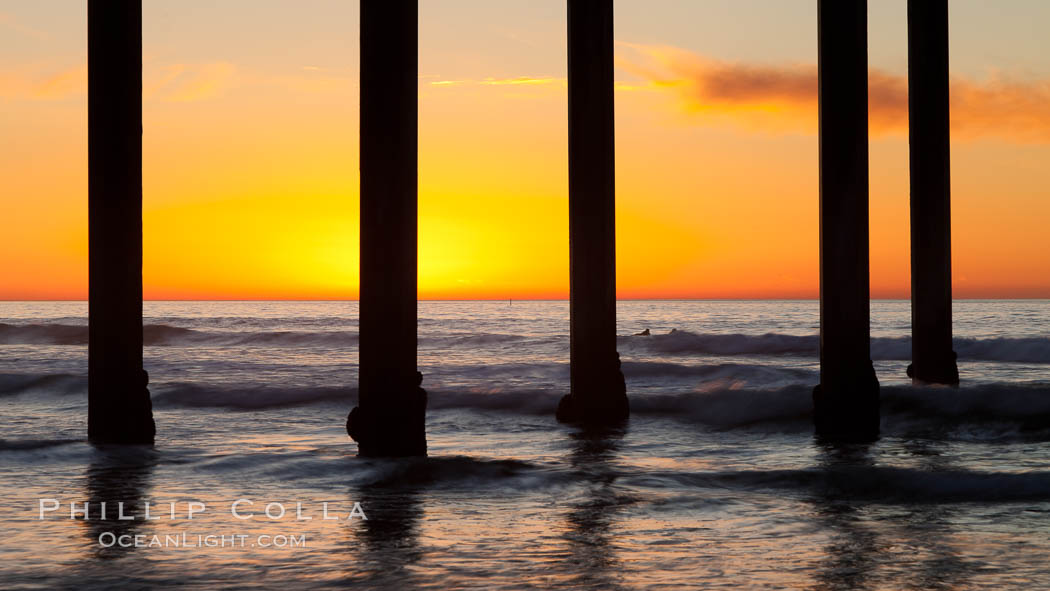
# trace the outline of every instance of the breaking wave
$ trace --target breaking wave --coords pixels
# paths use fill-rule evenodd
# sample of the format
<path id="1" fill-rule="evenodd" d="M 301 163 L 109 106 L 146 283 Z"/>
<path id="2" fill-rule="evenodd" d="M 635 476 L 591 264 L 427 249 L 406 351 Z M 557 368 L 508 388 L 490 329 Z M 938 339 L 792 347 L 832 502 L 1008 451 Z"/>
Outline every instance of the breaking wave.
<path id="1" fill-rule="evenodd" d="M 703 333 L 675 330 L 670 333 L 647 336 L 619 336 L 619 348 L 626 356 L 633 352 L 660 355 L 774 356 L 779 355 L 817 357 L 819 345 L 819 335 L 796 335 L 769 333 L 760 335 Z M 161 324 L 148 324 L 143 327 L 144 344 L 148 346 L 192 347 L 197 346 L 318 347 L 337 348 L 358 346 L 358 332 L 351 330 L 279 331 L 208 330 Z M 1003 362 L 1050 363 L 1050 337 L 995 337 L 991 338 L 955 338 L 953 346 L 961 359 Z M 88 341 L 87 325 L 65 324 L 0 324 L 0 344 L 19 345 L 86 345 Z M 420 335 L 419 346 L 428 349 L 485 347 L 504 345 L 550 345 L 553 337 L 538 338 L 512 334 L 461 332 Z M 871 339 L 872 358 L 876 360 L 908 360 L 911 356 L 911 337 L 876 337 Z"/>
<path id="2" fill-rule="evenodd" d="M 143 341 L 145 346 L 260 346 L 285 347 L 308 346 L 340 347 L 357 346 L 358 334 L 352 331 L 269 331 L 261 332 L 239 331 L 207 331 L 161 324 L 146 324 L 143 328 Z M 84 325 L 46 324 L 13 325 L 0 323 L 0 344 L 71 345 L 88 345 L 88 327 Z"/>
<path id="3" fill-rule="evenodd" d="M 0 451 L 29 451 L 67 445 L 73 443 L 79 443 L 84 440 L 72 439 L 37 439 L 15 440 L 0 439 Z"/>
<path id="4" fill-rule="evenodd" d="M 244 387 L 236 388 L 184 383 L 170 383 L 151 387 L 153 404 L 157 407 L 224 408 L 239 410 L 261 410 L 301 406 L 331 402 L 355 403 L 357 398 L 357 389 L 344 387 L 320 387 L 292 388 L 270 387 Z"/>
<path id="5" fill-rule="evenodd" d="M 793 430 L 809 430 L 813 386 L 820 378 L 810 370 L 733 363 L 689 366 L 659 362 L 625 362 L 624 370 L 629 380 L 648 376 L 682 378 L 678 392 L 650 393 L 642 386 L 630 392 L 631 416 L 670 419 L 721 429 L 754 427 Z M 960 388 L 884 385 L 881 389 L 883 429 L 886 433 L 913 431 L 949 431 L 962 425 L 981 426 L 979 436 L 1050 436 L 1050 382 L 967 384 Z M 357 400 L 357 388 L 344 386 L 242 384 L 238 385 L 159 381 L 149 386 L 157 408 L 224 408 L 236 410 L 261 410 L 335 403 L 349 409 Z M 552 415 L 564 391 L 556 385 L 537 386 L 505 379 L 508 375 L 519 375 L 515 365 L 488 367 L 489 376 L 506 387 L 480 388 L 436 385 L 428 388 L 430 410 L 468 409 L 530 415 Z M 0 374 L 0 397 L 87 395 L 87 376 L 68 374 Z M 549 376 L 565 378 L 565 364 L 527 365 Z M 350 374 L 347 385 L 355 380 Z"/>
<path id="6" fill-rule="evenodd" d="M 534 464 L 522 460 L 473 458 L 465 456 L 448 456 L 444 457 L 404 458 L 396 461 L 376 460 L 356 463 L 354 476 L 355 484 L 378 488 L 387 488 L 429 486 L 466 486 L 475 487 L 486 484 L 513 483 L 516 489 L 533 481 L 546 485 L 551 473 L 541 474 Z"/>
<path id="7" fill-rule="evenodd" d="M 793 335 L 770 333 L 759 335 L 733 334 L 703 334 L 676 330 L 667 334 L 644 336 L 619 337 L 621 351 L 637 350 L 650 353 L 680 355 L 697 354 L 730 356 L 739 355 L 800 355 L 816 357 L 819 351 L 819 335 Z M 955 338 L 952 345 L 961 359 L 1035 363 L 1050 363 L 1050 338 L 1040 337 L 1023 337 L 1015 338 L 1000 337 L 983 339 L 967 338 Z M 911 337 L 876 337 L 871 339 L 872 358 L 876 360 L 907 360 L 911 358 Z"/>
<path id="8" fill-rule="evenodd" d="M 821 499 L 846 499 L 911 504 L 957 502 L 1006 502 L 1050 500 L 1050 472 L 992 472 L 965 470 L 933 470 L 883 466 L 843 465 L 793 470 L 750 470 L 697 473 L 685 472 L 650 473 L 642 477 L 646 480 L 684 486 L 748 489 L 775 493 L 783 490 L 803 492 Z"/>
<path id="9" fill-rule="evenodd" d="M 355 347 L 358 343 L 357 331 L 333 330 L 311 331 L 258 331 L 202 330 L 162 324 L 146 324 L 143 328 L 143 340 L 145 346 L 218 346 L 299 347 Z M 88 327 L 84 325 L 58 324 L 36 324 L 16 325 L 0 323 L 0 344 L 18 345 L 88 345 Z M 507 344 L 524 341 L 528 338 L 519 335 L 466 332 L 420 338 L 420 345 L 431 347 L 468 347 Z"/>
<path id="10" fill-rule="evenodd" d="M 86 325 L 48 324 L 38 324 L 16 325 L 0 323 L 0 344 L 38 344 L 61 345 L 86 345 L 88 341 L 88 329 Z"/>
<path id="11" fill-rule="evenodd" d="M 670 333 L 646 336 L 619 337 L 621 351 L 635 349 L 653 353 L 670 354 L 749 355 L 795 354 L 816 355 L 819 345 L 819 338 L 815 335 L 790 335 L 770 333 L 762 335 L 728 334 L 704 334 L 675 330 Z"/>
<path id="12" fill-rule="evenodd" d="M 887 435 L 929 433 L 938 437 L 958 432 L 960 436 L 978 439 L 1017 438 L 1045 439 L 1050 436 L 1050 384 L 986 384 L 957 389 L 934 387 L 886 386 L 882 388 L 883 433 Z M 714 386 L 706 390 L 669 394 L 631 393 L 630 400 L 632 417 L 678 421 L 720 430 L 741 428 L 780 432 L 801 432 L 811 430 L 812 384 L 795 384 L 775 389 L 756 389 Z M 357 388 L 321 387 L 293 388 L 259 387 L 230 388 L 188 384 L 168 384 L 155 387 L 153 398 L 157 407 L 224 408 L 239 410 L 261 410 L 321 404 L 337 404 L 348 410 L 357 402 Z M 552 416 L 564 392 L 545 389 L 469 390 L 429 389 L 428 410 L 473 410 L 536 416 Z"/>
<path id="13" fill-rule="evenodd" d="M 30 374 L 0 374 L 0 396 L 11 396 L 34 392 L 40 392 L 54 394 L 71 394 L 80 392 L 87 393 L 87 377 L 68 374 L 50 374 L 46 375 Z"/>

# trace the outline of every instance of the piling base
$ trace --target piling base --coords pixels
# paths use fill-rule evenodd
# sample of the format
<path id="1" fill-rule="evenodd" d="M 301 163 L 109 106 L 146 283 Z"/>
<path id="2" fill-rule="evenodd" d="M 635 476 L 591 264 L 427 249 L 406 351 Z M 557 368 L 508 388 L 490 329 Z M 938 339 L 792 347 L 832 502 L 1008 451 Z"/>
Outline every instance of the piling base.
<path id="1" fill-rule="evenodd" d="M 115 387 L 104 388 L 103 392 L 89 391 L 88 440 L 94 444 L 138 444 L 153 445 L 155 438 L 156 428 L 152 413 L 152 406 L 148 383 L 148 373 L 142 370 L 138 383 L 127 387 L 127 393 L 120 394 Z"/>
<path id="2" fill-rule="evenodd" d="M 604 392 L 596 395 L 599 401 L 587 400 L 572 394 L 565 395 L 559 402 L 555 417 L 559 422 L 578 424 L 591 427 L 608 426 L 614 426 L 625 422 L 629 417 L 629 405 L 626 395 L 618 395 L 614 393 Z"/>
<path id="3" fill-rule="evenodd" d="M 815 386 L 813 393 L 814 412 L 813 416 L 816 436 L 823 441 L 834 442 L 870 442 L 878 439 L 880 424 L 880 405 L 879 384 L 870 361 L 845 380 L 839 380 L 845 384 L 833 389 L 825 389 L 823 384 Z"/>
<path id="4" fill-rule="evenodd" d="M 425 414 L 427 403 L 427 392 L 421 387 L 422 375 L 416 372 L 416 387 L 389 388 L 384 392 L 374 392 L 369 396 L 377 402 L 366 407 L 357 406 L 348 414 L 346 425 L 347 433 L 359 445 L 359 455 L 370 457 L 400 457 L 425 456 L 427 452 L 425 425 Z"/>
<path id="5" fill-rule="evenodd" d="M 593 381 L 585 394 L 581 395 L 579 383 L 574 384 L 577 390 L 565 396 L 560 400 L 556 413 L 556 418 L 559 422 L 572 423 L 595 427 L 600 426 L 613 426 L 625 422 L 629 417 L 629 404 L 627 396 L 625 379 L 620 368 L 620 361 L 617 354 L 615 367 L 611 367 L 605 379 Z"/>
<path id="6" fill-rule="evenodd" d="M 949 358 L 939 362 L 923 364 L 917 371 L 915 363 L 909 364 L 907 371 L 907 376 L 912 379 L 914 385 L 924 385 L 937 384 L 958 387 L 960 382 L 956 353 L 952 351 Z"/>

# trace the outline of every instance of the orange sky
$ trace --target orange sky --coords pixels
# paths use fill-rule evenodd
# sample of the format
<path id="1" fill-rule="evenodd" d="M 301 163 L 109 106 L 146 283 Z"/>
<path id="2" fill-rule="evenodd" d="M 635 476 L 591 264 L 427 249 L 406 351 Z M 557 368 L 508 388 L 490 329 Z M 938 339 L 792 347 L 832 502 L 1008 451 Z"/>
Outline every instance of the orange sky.
<path id="1" fill-rule="evenodd" d="M 290 19 L 289 2 L 226 2 L 217 7 L 158 0 L 147 4 L 144 19 L 144 295 L 150 299 L 356 299 L 358 286 L 357 67 L 356 3 L 323 1 Z M 620 298 L 791 298 L 817 295 L 817 183 L 815 17 L 811 3 L 727 2 L 692 3 L 663 0 L 658 11 L 624 0 L 617 7 L 617 157 L 618 281 Z M 425 298 L 563 298 L 568 288 L 567 147 L 563 1 L 494 5 L 469 0 L 448 0 L 421 4 L 420 111 L 420 297 Z M 956 297 L 1050 297 L 1050 166 L 1050 67 L 1041 34 L 1029 25 L 1047 7 L 1020 1 L 1010 15 L 973 2 L 952 3 L 954 288 Z M 4 268 L 0 299 L 77 299 L 87 296 L 86 82 L 83 9 L 59 11 L 0 0 L 0 203 L 0 264 Z M 903 1 L 871 6 L 871 286 L 875 297 L 908 297 L 908 159 Z M 993 58 L 979 44 L 997 43 Z"/>

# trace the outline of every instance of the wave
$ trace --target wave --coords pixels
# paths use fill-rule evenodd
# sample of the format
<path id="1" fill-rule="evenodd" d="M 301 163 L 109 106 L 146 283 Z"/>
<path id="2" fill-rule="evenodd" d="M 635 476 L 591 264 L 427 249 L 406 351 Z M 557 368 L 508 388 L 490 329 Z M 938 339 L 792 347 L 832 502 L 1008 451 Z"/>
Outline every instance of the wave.
<path id="1" fill-rule="evenodd" d="M 267 331 L 263 332 L 243 331 L 206 331 L 160 324 L 162 325 L 144 325 L 143 330 L 144 345 L 151 346 L 250 346 L 273 347 L 305 347 L 309 346 L 340 347 L 356 346 L 358 342 L 358 333 L 350 331 Z"/>
<path id="2" fill-rule="evenodd" d="M 239 331 L 207 331 L 162 324 L 145 324 L 143 328 L 143 341 L 145 346 L 242 346 L 303 347 L 308 346 L 341 347 L 356 346 L 359 337 L 355 331 L 269 331 L 261 332 Z M 12 325 L 0 323 L 0 344 L 67 345 L 88 345 L 88 327 L 84 325 L 42 324 Z"/>
<path id="3" fill-rule="evenodd" d="M 313 450 L 287 452 L 272 450 L 254 450 L 215 457 L 204 457 L 194 465 L 194 470 L 222 474 L 235 473 L 240 478 L 276 478 L 287 481 L 327 482 L 334 487 L 360 487 L 359 496 L 374 501 L 368 517 L 378 507 L 397 503 L 399 492 L 419 490 L 420 486 L 430 489 L 496 488 L 519 492 L 524 489 L 545 488 L 573 480 L 572 472 L 520 459 L 500 459 L 457 455 L 395 458 L 377 458 L 355 457 L 340 450 L 339 457 Z"/>
<path id="4" fill-rule="evenodd" d="M 88 341 L 88 327 L 84 325 L 50 324 L 36 324 L 16 325 L 0 323 L 0 344 L 86 345 Z"/>
<path id="5" fill-rule="evenodd" d="M 250 331 L 204 330 L 161 324 L 145 324 L 143 328 L 143 341 L 145 346 L 248 346 L 271 347 L 352 347 L 358 345 L 358 333 L 354 331 L 323 330 L 319 331 Z M 88 327 L 84 325 L 56 324 L 36 324 L 16 325 L 0 323 L 0 344 L 61 345 L 88 345 Z M 466 332 L 419 338 L 420 346 L 436 348 L 441 347 L 473 347 L 517 343 L 529 339 L 520 335 Z"/>
<path id="6" fill-rule="evenodd" d="M 636 350 L 649 353 L 679 355 L 697 354 L 730 356 L 739 355 L 795 355 L 817 357 L 819 353 L 819 335 L 793 335 L 770 333 L 759 335 L 733 334 L 707 334 L 676 330 L 667 334 L 647 336 L 619 336 L 621 352 Z M 1040 363 L 1050 363 L 1050 337 L 999 337 L 982 339 L 959 337 L 953 340 L 953 347 L 961 359 L 992 361 Z M 872 358 L 876 360 L 909 360 L 911 356 L 911 337 L 876 337 L 871 339 Z"/>
<path id="7" fill-rule="evenodd" d="M 670 379 L 690 383 L 697 381 L 754 385 L 776 383 L 783 384 L 816 380 L 817 372 L 812 369 L 798 368 L 759 364 L 733 363 L 702 364 L 698 363 L 679 363 L 656 361 L 623 361 L 622 370 L 629 384 L 635 380 L 656 380 L 665 385 Z M 436 378 L 512 381 L 516 382 L 531 381 L 567 381 L 570 377 L 570 363 L 566 360 L 561 362 L 492 363 L 469 365 L 442 364 L 436 367 L 422 369 L 428 381 L 432 375 Z"/>
<path id="8" fill-rule="evenodd" d="M 673 375 L 703 379 L 695 389 L 686 392 L 649 393 L 642 389 L 630 392 L 632 416 L 665 418 L 719 428 L 734 428 L 761 425 L 793 429 L 808 429 L 812 406 L 812 388 L 818 377 L 804 370 L 735 364 L 689 366 L 661 363 L 627 363 L 624 367 L 628 377 Z M 1050 382 L 972 384 L 960 388 L 899 386 L 882 386 L 881 395 L 885 431 L 948 429 L 962 425 L 990 425 L 1004 434 L 1050 431 Z M 175 382 L 159 382 L 149 386 L 156 407 L 213 408 L 257 410 L 336 403 L 348 408 L 357 402 L 357 388 L 346 386 L 299 386 L 239 385 Z M 472 409 L 532 415 L 552 414 L 565 391 L 553 386 L 549 387 L 467 388 L 429 387 L 429 409 Z M 56 395 L 87 394 L 87 381 L 84 375 L 60 374 L 0 374 L 0 397 L 33 393 Z M 766 388 L 755 384 L 755 371 L 770 371 Z M 551 372 L 564 372 L 564 365 L 549 363 Z"/>
<path id="9" fill-rule="evenodd" d="M 79 443 L 83 441 L 78 439 L 40 439 L 12 440 L 0 439 L 0 451 L 28 451 L 48 448 L 66 445 L 73 443 Z"/>
<path id="10" fill-rule="evenodd" d="M 926 433 L 939 435 L 964 430 L 963 436 L 977 439 L 1050 437 L 1050 384 L 990 384 L 956 389 L 935 387 L 887 386 L 882 388 L 883 432 L 888 435 Z M 778 432 L 803 432 L 811 430 L 812 384 L 795 384 L 775 389 L 759 389 L 714 387 L 707 390 L 669 394 L 631 393 L 630 401 L 632 417 L 671 420 L 722 430 L 744 428 Z M 261 410 L 335 403 L 348 410 L 357 402 L 357 389 L 348 387 L 307 387 L 301 388 L 247 387 L 234 388 L 193 384 L 166 384 L 155 387 L 153 398 L 156 407 L 223 408 L 238 410 Z M 433 389 L 429 391 L 428 410 L 463 410 L 490 411 L 520 415 L 552 416 L 563 391 L 530 389 L 486 390 Z"/>
<path id="11" fill-rule="evenodd" d="M 224 408 L 239 410 L 262 410 L 301 406 L 333 402 L 344 402 L 348 406 L 356 402 L 358 389 L 346 387 L 313 387 L 291 388 L 267 387 L 231 387 L 184 383 L 169 383 L 150 387 L 153 391 L 152 398 L 155 407 Z"/>
<path id="12" fill-rule="evenodd" d="M 703 334 L 680 330 L 675 330 L 669 333 L 647 336 L 622 336 L 618 338 L 622 350 L 640 349 L 647 352 L 669 354 L 753 355 L 788 354 L 816 354 L 819 346 L 819 338 L 816 334 L 803 336 L 769 333 L 762 335 L 728 334 Z"/>
<path id="13" fill-rule="evenodd" d="M 1050 338 L 1038 337 L 1026 338 L 991 338 L 985 339 L 963 338 L 954 338 L 953 347 L 960 358 L 995 361 L 1042 363 L 1050 363 Z M 910 360 L 910 342 L 906 358 Z"/>
<path id="14" fill-rule="evenodd" d="M 816 504 L 845 501 L 916 505 L 935 503 L 990 503 L 1050 500 L 1050 471 L 998 472 L 957 469 L 885 466 L 866 463 L 862 454 L 851 460 L 831 456 L 834 452 L 818 458 L 818 466 L 794 469 L 759 469 L 696 471 L 663 470 L 622 465 L 606 468 L 601 477 L 615 477 L 620 488 L 669 489 L 679 491 L 684 488 L 746 491 L 767 494 L 797 494 Z M 212 458 L 198 464 L 196 469 L 214 472 L 258 473 L 287 480 L 322 479 L 343 486 L 363 487 L 361 493 L 372 499 L 396 500 L 386 494 L 421 488 L 502 488 L 515 491 L 565 486 L 593 480 L 595 466 L 583 465 L 567 469 L 542 462 L 514 459 L 480 458 L 454 455 L 389 459 L 349 457 L 334 460 L 311 451 L 284 453 L 263 451 Z"/>
<path id="15" fill-rule="evenodd" d="M 818 381 L 818 374 L 815 370 L 772 365 L 733 363 L 703 364 L 683 364 L 649 361 L 644 362 L 626 361 L 621 366 L 627 380 L 650 378 L 670 378 L 699 379 L 706 383 L 705 387 L 724 387 L 728 384 L 734 384 L 738 386 L 764 384 L 778 384 L 785 385 L 798 382 Z"/>
<path id="16" fill-rule="evenodd" d="M 622 336 L 618 339 L 620 351 L 627 357 L 632 353 L 663 355 L 774 356 L 778 355 L 818 357 L 819 336 L 770 333 L 760 335 L 703 333 L 675 330 L 670 333 L 647 336 Z M 174 346 L 343 347 L 355 347 L 358 343 L 358 332 L 349 330 L 255 331 L 207 330 L 162 324 L 146 324 L 143 328 L 144 344 L 148 346 Z M 1002 362 L 1050 363 L 1050 337 L 1008 337 L 978 338 L 957 337 L 952 344 L 961 359 Z M 88 341 L 87 325 L 69 324 L 0 324 L 0 344 L 59 345 L 86 345 Z M 521 335 L 494 333 L 452 332 L 444 334 L 426 334 L 419 338 L 420 347 L 429 349 L 486 347 L 536 344 L 547 347 L 566 340 L 560 337 L 530 337 Z M 873 360 L 908 360 L 911 356 L 911 338 L 904 337 L 877 337 L 870 339 Z"/>
<path id="17" fill-rule="evenodd" d="M 358 389 L 353 387 L 306 387 L 300 388 L 211 386 L 198 384 L 176 383 L 154 386 L 152 398 L 155 408 L 181 407 L 186 408 L 225 408 L 233 410 L 264 410 L 334 403 L 341 403 L 347 411 L 358 402 Z M 428 409 L 469 409 L 502 411 L 525 414 L 552 414 L 562 394 L 549 391 L 529 391 L 515 390 L 507 392 L 486 390 L 482 391 L 430 390 L 428 394 Z"/>
<path id="18" fill-rule="evenodd" d="M 493 333 L 454 333 L 446 335 L 421 337 L 419 341 L 421 346 L 437 347 L 446 346 L 458 347 L 467 346 L 482 346 L 518 343 L 530 340 L 528 336 Z"/>
<path id="19" fill-rule="evenodd" d="M 49 374 L 45 375 L 33 374 L 0 374 L 0 396 L 13 396 L 31 392 L 45 392 L 55 394 L 71 394 L 80 392 L 87 393 L 87 377 L 68 374 Z"/>
<path id="20" fill-rule="evenodd" d="M 727 363 L 710 365 L 689 365 L 661 362 L 625 362 L 623 368 L 628 380 L 678 380 L 690 387 L 698 380 L 710 388 L 747 385 L 756 386 L 816 380 L 814 371 L 771 366 Z M 230 389 L 224 385 L 213 386 L 196 383 L 170 383 L 162 380 L 162 372 L 154 372 L 151 390 L 165 402 L 179 403 L 179 398 L 185 398 L 188 405 L 205 406 L 224 406 L 222 399 L 227 398 L 235 401 L 232 406 L 251 408 L 253 398 L 266 398 L 278 405 L 283 397 L 294 401 L 298 397 L 307 402 L 338 398 L 343 389 L 337 388 L 330 394 L 309 395 L 298 392 L 296 388 L 284 388 L 267 385 Z M 551 384 L 568 381 L 570 374 L 569 362 L 515 363 L 472 365 L 441 365 L 439 373 L 429 374 L 435 382 L 445 378 L 495 382 L 521 385 L 530 383 Z M 59 393 L 84 393 L 87 387 L 87 377 L 68 374 L 0 374 L 0 396 L 15 395 L 28 392 Z M 350 364 L 350 372 L 339 375 L 340 382 L 351 383 L 357 379 Z M 229 373 L 229 361 L 218 361 L 217 371 Z M 488 406 L 504 407 L 501 402 L 486 402 Z M 449 396 L 456 397 L 463 392 L 447 392 Z"/>
<path id="21" fill-rule="evenodd" d="M 955 337 L 953 341 L 953 348 L 960 359 L 984 361 L 1032 363 L 1050 363 L 1050 338 L 1038 337 L 998 337 L 981 339 L 961 337 Z M 911 337 L 876 337 L 871 340 L 872 360 L 911 360 Z"/>
<path id="22" fill-rule="evenodd" d="M 538 475 L 536 466 L 526 461 L 513 459 L 488 459 L 463 456 L 448 456 L 443 457 L 401 458 L 394 460 L 375 460 L 357 461 L 355 466 L 355 484 L 379 488 L 387 488 L 443 485 L 447 486 L 468 485 L 473 488 L 481 484 L 493 485 L 511 478 L 518 489 L 525 479 L 549 480 Z M 363 463 L 364 470 L 359 469 Z"/>
<path id="23" fill-rule="evenodd" d="M 775 389 L 753 389 L 733 388 L 675 394 L 654 394 L 629 396 L 632 415 L 653 415 L 720 428 L 734 428 L 761 425 L 774 426 L 779 424 L 783 427 L 791 425 L 808 428 L 812 410 L 812 385 L 793 385 Z"/>
<path id="24" fill-rule="evenodd" d="M 1040 440 L 1050 437 L 1050 384 L 1009 384 L 1001 383 L 969 386 L 957 389 L 942 387 L 882 386 L 881 394 L 882 432 L 888 435 L 911 435 L 923 433 L 941 436 L 955 432 L 961 436 L 982 440 L 1000 438 L 1030 438 Z M 781 431 L 811 431 L 812 401 L 812 384 L 796 384 L 776 389 L 725 389 L 677 394 L 633 395 L 630 399 L 632 416 L 656 415 L 721 429 L 746 428 Z"/>
<path id="25" fill-rule="evenodd" d="M 916 504 L 954 502 L 1005 502 L 1050 500 L 1050 472 L 988 472 L 965 470 L 931 470 L 867 465 L 836 465 L 827 467 L 792 470 L 750 470 L 701 473 L 676 472 L 650 473 L 638 478 L 653 484 L 664 482 L 693 487 L 740 488 L 771 492 L 786 490 L 805 492 L 820 501 L 862 500 L 875 502 Z"/>
<path id="26" fill-rule="evenodd" d="M 955 388 L 943 387 L 883 386 L 881 390 L 882 414 L 896 419 L 899 428 L 909 427 L 909 421 L 922 421 L 919 426 L 946 427 L 962 424 L 994 424 L 1011 425 L 1022 431 L 1050 430 L 1050 384 L 1042 383 L 1013 384 L 1005 383 L 995 383 Z"/>
<path id="27" fill-rule="evenodd" d="M 251 329 L 285 328 L 290 327 L 301 329 L 315 328 L 330 329 L 334 327 L 352 327 L 356 328 L 359 324 L 357 317 L 351 317 L 333 315 L 329 316 L 150 316 L 145 319 L 149 324 L 163 324 L 187 326 L 191 328 L 199 328 L 208 329 L 233 327 Z M 54 322 L 60 321 L 55 318 Z M 77 320 L 87 320 L 82 318 Z"/>

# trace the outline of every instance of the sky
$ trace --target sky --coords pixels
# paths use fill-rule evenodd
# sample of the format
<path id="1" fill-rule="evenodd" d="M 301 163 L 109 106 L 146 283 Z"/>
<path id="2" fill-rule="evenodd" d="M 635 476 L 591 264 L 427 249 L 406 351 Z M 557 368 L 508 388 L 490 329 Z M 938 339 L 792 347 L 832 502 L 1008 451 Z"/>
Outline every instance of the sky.
<path id="1" fill-rule="evenodd" d="M 355 299 L 358 294 L 358 3 L 344 0 L 150 0 L 144 3 L 144 296 L 148 299 Z M 616 81 L 617 284 L 619 298 L 812 298 L 818 295 L 818 213 L 815 0 L 619 0 L 615 3 Z M 563 298 L 568 296 L 567 99 L 565 0 L 420 0 L 419 119 L 419 294 L 422 299 Z M 952 0 L 950 18 L 952 93 L 953 289 L 957 298 L 1050 297 L 1050 165 L 1050 3 L 1039 0 Z M 66 0 L 0 1 L 0 299 L 85 299 L 87 292 L 86 2 Z M 906 1 L 902 0 L 869 1 L 869 72 L 871 291 L 873 298 L 909 297 Z"/>

